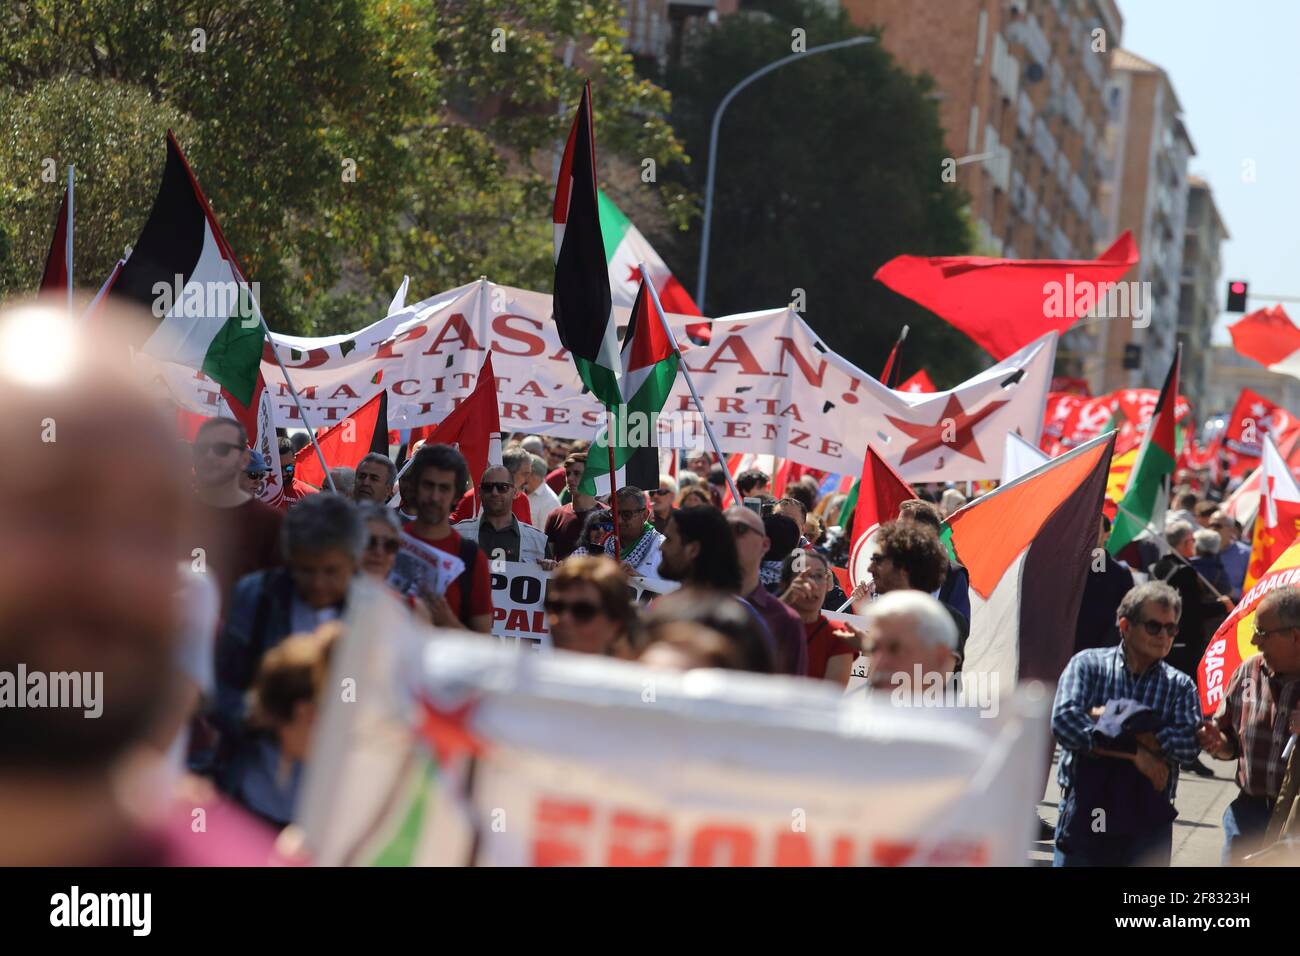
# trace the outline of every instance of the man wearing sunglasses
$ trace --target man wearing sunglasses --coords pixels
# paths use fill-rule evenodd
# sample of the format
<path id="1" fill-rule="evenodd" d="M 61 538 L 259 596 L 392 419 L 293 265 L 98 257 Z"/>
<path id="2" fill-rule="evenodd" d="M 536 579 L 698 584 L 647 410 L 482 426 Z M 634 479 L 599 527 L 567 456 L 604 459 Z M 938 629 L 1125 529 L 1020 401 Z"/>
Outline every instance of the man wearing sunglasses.
<path id="1" fill-rule="evenodd" d="M 483 507 L 480 516 L 456 523 L 453 527 L 462 537 L 476 541 L 491 562 L 535 562 L 547 567 L 554 565 L 546 559 L 547 538 L 541 531 L 521 521 L 512 513 L 511 504 L 515 494 L 515 485 L 506 467 L 494 466 L 485 471 L 477 489 Z"/>
<path id="2" fill-rule="evenodd" d="M 1300 732 L 1300 587 L 1279 588 L 1266 595 L 1255 608 L 1252 642 L 1260 652 L 1242 663 L 1230 678 L 1213 719 L 1205 722 L 1197 734 L 1202 749 L 1218 759 L 1237 761 L 1236 781 L 1241 791 L 1222 815 L 1225 838 L 1222 859 L 1224 865 L 1239 863 L 1244 855 L 1259 849 L 1286 772 L 1286 762 L 1281 756 L 1292 736 Z"/>
<path id="3" fill-rule="evenodd" d="M 241 483 L 252 458 L 244 428 L 236 419 L 214 418 L 206 420 L 199 429 L 192 448 L 196 511 L 196 528 L 188 537 L 181 559 L 193 562 L 201 561 L 207 572 L 216 575 L 224 610 L 236 582 L 245 575 L 282 564 L 280 536 L 284 513 L 265 504 L 242 487 Z"/>
<path id="4" fill-rule="evenodd" d="M 1169 865 L 1172 846 L 1172 824 L 1179 765 L 1193 763 L 1198 755 L 1197 734 L 1201 712 L 1193 679 L 1165 662 L 1178 632 L 1182 602 L 1177 590 L 1157 580 L 1136 586 L 1126 594 L 1118 609 L 1119 645 L 1087 649 L 1070 658 L 1058 684 L 1052 715 L 1052 730 L 1063 751 L 1057 773 L 1062 799 L 1056 834 L 1055 866 L 1100 866 Z M 1099 735 L 1098 721 L 1115 702 L 1147 708 L 1156 729 L 1135 733 L 1132 753 L 1111 749 Z M 1155 791 L 1137 790 L 1143 801 L 1123 801 L 1111 806 L 1098 805 L 1093 795 L 1110 780 L 1109 792 L 1125 792 L 1136 769 L 1140 785 Z M 1082 779 L 1091 794 L 1087 800 L 1072 794 Z"/>

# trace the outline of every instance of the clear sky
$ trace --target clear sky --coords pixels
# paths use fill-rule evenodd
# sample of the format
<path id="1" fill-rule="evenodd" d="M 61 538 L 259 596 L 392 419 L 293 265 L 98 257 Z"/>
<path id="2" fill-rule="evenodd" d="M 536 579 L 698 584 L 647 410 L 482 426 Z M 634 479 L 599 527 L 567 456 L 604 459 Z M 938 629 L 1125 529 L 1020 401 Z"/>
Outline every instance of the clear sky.
<path id="1" fill-rule="evenodd" d="M 1118 0 L 1123 22 L 1122 46 L 1165 69 L 1173 83 L 1196 154 L 1189 162 L 1189 172 L 1207 179 L 1231 239 L 1222 246 L 1221 309 L 1226 279 L 1241 278 L 1250 281 L 1251 309 L 1274 303 L 1255 300 L 1255 292 L 1300 296 L 1300 232 L 1294 222 L 1300 209 L 1300 53 L 1295 44 L 1300 32 L 1300 0 Z M 1221 316 L 1216 341 L 1229 342 L 1222 324 L 1238 316 Z M 1246 160 L 1254 160 L 1254 182 L 1244 175 Z M 1293 318 L 1300 317 L 1300 303 L 1284 305 Z"/>

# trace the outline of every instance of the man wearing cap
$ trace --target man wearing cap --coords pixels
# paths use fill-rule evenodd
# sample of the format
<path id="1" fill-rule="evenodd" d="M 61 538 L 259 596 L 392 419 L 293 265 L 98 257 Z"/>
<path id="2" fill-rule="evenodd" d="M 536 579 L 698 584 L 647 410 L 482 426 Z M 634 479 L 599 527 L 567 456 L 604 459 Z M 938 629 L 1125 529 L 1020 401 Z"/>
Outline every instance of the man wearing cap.
<path id="1" fill-rule="evenodd" d="M 269 469 L 265 457 L 258 451 L 250 450 L 248 465 L 240 475 L 239 484 L 241 489 L 253 497 L 260 499 L 265 489 Z"/>

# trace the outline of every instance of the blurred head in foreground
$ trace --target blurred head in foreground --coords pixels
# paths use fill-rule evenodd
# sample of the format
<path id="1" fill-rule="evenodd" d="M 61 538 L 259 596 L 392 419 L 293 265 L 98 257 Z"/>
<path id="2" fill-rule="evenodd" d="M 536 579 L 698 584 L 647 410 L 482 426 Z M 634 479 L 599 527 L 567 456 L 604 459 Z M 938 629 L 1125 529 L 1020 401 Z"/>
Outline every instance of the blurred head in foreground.
<path id="1" fill-rule="evenodd" d="M 188 495 L 179 444 L 155 399 L 132 370 L 128 347 L 148 331 L 108 308 L 87 324 L 48 304 L 24 304 L 0 310 L 0 438 L 11 459 L 0 478 L 0 683 L 32 704 L 33 675 L 44 675 L 46 695 L 44 706 L 0 706 L 0 863 L 35 854 L 47 861 L 86 853 L 84 818 L 64 804 L 93 797 L 112 766 L 148 735 L 172 691 L 179 613 L 174 599 Z M 41 826 L 45 814 L 54 814 L 62 823 Z M 58 700 L 75 702 L 80 690 L 80 706 L 50 706 Z M 15 801 L 28 816 L 14 819 Z"/>
<path id="2" fill-rule="evenodd" d="M 772 673 L 774 665 L 758 618 L 739 601 L 726 595 L 684 588 L 659 598 L 642 621 L 644 637 L 640 663 L 659 668 L 683 671 L 700 668 L 717 668 Z"/>
<path id="3" fill-rule="evenodd" d="M 615 561 L 605 556 L 574 556 L 559 564 L 550 580 L 545 601 L 548 628 L 555 648 L 583 653 L 631 657 L 631 630 L 634 618 L 626 575 Z"/>

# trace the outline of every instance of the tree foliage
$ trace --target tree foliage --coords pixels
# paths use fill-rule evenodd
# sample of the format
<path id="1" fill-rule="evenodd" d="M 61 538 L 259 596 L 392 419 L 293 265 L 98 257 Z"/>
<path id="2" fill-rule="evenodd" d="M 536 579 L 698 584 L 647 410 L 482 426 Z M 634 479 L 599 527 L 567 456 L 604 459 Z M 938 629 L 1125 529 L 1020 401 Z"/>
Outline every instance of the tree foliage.
<path id="1" fill-rule="evenodd" d="M 635 73 L 623 47 L 618 0 L 303 0 L 135 0 L 22 0 L 8 4 L 0 31 L 0 258 L 0 295 L 29 291 L 39 277 L 63 183 L 41 181 L 42 158 L 78 168 L 76 257 L 79 284 L 96 286 L 142 226 L 165 159 L 162 132 L 173 126 L 248 277 L 261 283 L 263 310 L 273 327 L 318 333 L 351 330 L 378 317 L 404 272 L 413 276 L 415 297 L 488 275 L 497 281 L 544 289 L 550 282 L 549 205 L 554 161 L 585 78 L 591 79 L 600 150 L 629 160 L 653 157 L 662 169 L 684 159 L 667 120 L 668 94 Z M 689 212 L 683 190 L 664 192 L 665 205 L 678 222 Z M 565 44 L 574 37 L 574 66 L 564 66 Z"/>
<path id="2" fill-rule="evenodd" d="M 880 265 L 897 254 L 961 255 L 971 248 L 971 231 L 964 213 L 965 195 L 940 179 L 941 162 L 947 154 L 930 81 L 903 71 L 877 42 L 821 54 L 779 68 L 737 94 L 720 125 L 706 311 L 715 316 L 782 305 L 806 293 L 806 319 L 828 345 L 871 373 L 878 375 L 903 323 L 912 327 L 904 354 L 905 375 L 923 364 L 936 378 L 954 384 L 980 366 L 982 353 L 961 333 L 877 283 L 871 276 Z M 761 3 L 763 12 L 738 14 L 696 34 L 680 66 L 665 77 L 673 98 L 672 122 L 695 163 L 677 172 L 682 186 L 703 197 L 708 158 L 709 131 L 715 109 L 734 85 L 759 67 L 791 54 L 795 28 L 805 30 L 806 49 L 858 34 L 844 13 L 812 0 Z M 675 236 L 671 258 L 688 289 L 695 291 L 700 229 Z"/>

